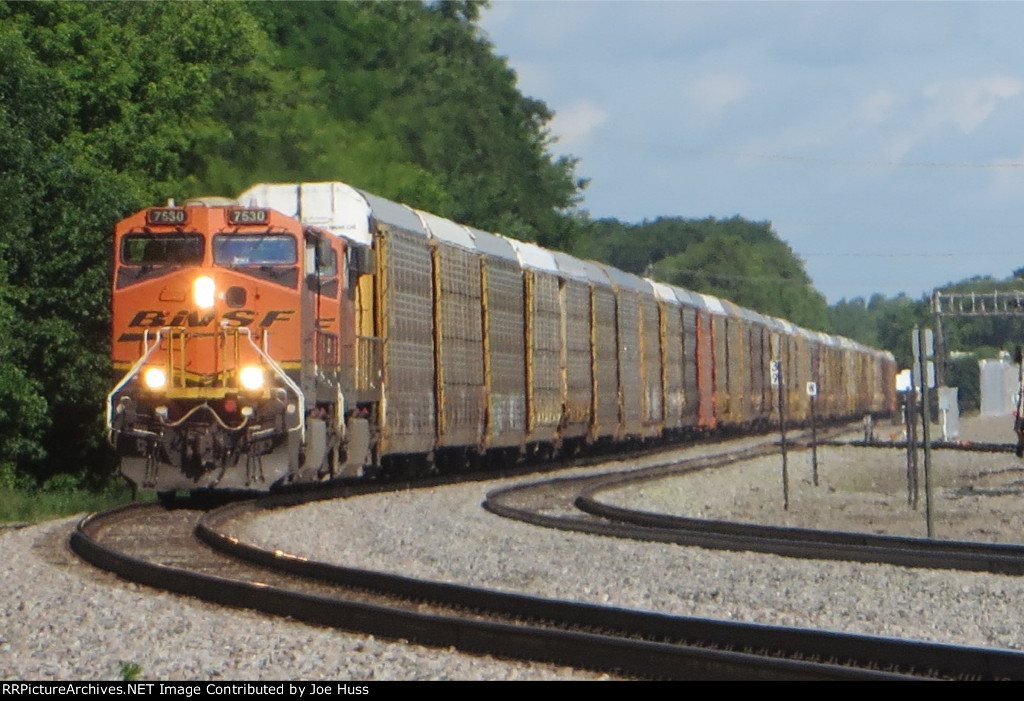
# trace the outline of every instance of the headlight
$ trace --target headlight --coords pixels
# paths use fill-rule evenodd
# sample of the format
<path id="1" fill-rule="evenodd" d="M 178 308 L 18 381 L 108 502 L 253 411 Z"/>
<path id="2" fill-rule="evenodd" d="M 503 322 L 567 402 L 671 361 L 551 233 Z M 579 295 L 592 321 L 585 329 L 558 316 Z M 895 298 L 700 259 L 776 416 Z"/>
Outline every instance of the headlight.
<path id="1" fill-rule="evenodd" d="M 193 291 L 193 296 L 195 304 L 201 309 L 209 309 L 213 307 L 215 302 L 215 284 L 213 278 L 206 276 L 197 278 L 194 282 Z"/>
<path id="2" fill-rule="evenodd" d="M 264 384 L 264 376 L 263 369 L 258 366 L 247 366 L 242 368 L 239 374 L 239 381 L 243 389 L 251 391 L 256 391 L 262 389 Z"/>
<path id="3" fill-rule="evenodd" d="M 167 378 L 166 373 L 162 369 L 155 367 L 150 367 L 145 370 L 143 374 L 143 381 L 146 387 L 152 390 L 158 390 L 166 387 Z"/>

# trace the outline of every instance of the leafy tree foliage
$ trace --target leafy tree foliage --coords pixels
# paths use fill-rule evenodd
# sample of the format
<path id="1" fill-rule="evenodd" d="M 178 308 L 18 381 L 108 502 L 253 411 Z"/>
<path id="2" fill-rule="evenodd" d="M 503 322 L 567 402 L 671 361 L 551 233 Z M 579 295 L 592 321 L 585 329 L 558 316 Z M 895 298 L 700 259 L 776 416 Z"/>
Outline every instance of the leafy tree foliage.
<path id="1" fill-rule="evenodd" d="M 114 222 L 129 212 L 170 198 L 235 193 L 257 181 L 336 179 L 473 224 L 555 245 L 568 245 L 584 225 L 574 208 L 582 183 L 573 176 L 573 161 L 548 156 L 547 107 L 516 92 L 515 77 L 475 27 L 479 5 L 472 2 L 403 3 L 123 2 L 0 2 L 0 222 L 0 483 L 27 476 L 41 483 L 57 472 L 82 473 L 84 464 L 106 474 L 101 408 L 109 383 L 109 312 L 110 238 Z"/>
<path id="2" fill-rule="evenodd" d="M 597 221 L 591 234 L 576 247 L 578 255 L 596 258 L 628 271 L 649 276 L 688 289 L 721 297 L 766 314 L 786 318 L 809 328 L 828 330 L 827 306 L 824 297 L 813 288 L 802 263 L 766 222 L 752 222 L 739 217 L 722 220 L 711 218 L 702 219 L 664 218 L 635 225 L 609 220 Z"/>
<path id="3" fill-rule="evenodd" d="M 278 86 L 289 107 L 269 113 L 261 142 L 281 159 L 263 159 L 247 165 L 246 182 L 269 167 L 306 179 L 317 177 L 342 179 L 380 194 L 478 227 L 560 248 L 568 247 L 581 230 L 579 219 L 571 215 L 584 183 L 573 176 L 574 160 L 549 157 L 549 138 L 544 126 L 553 116 L 543 103 L 524 97 L 516 90 L 516 77 L 472 23 L 477 15 L 477 5 L 469 2 L 417 3 L 329 3 L 258 3 L 252 6 L 281 50 L 279 60 L 288 84 Z"/>

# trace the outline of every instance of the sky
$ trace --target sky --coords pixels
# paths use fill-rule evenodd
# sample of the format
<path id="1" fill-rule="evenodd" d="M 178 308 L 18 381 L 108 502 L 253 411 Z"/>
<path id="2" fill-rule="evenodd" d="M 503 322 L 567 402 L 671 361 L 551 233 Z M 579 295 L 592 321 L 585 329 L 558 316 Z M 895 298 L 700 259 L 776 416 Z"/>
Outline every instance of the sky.
<path id="1" fill-rule="evenodd" d="M 576 174 L 590 180 L 580 207 L 594 217 L 637 223 L 662 217 L 740 217 L 769 223 L 802 261 L 815 286 L 833 304 L 843 299 L 905 293 L 916 300 L 946 283 L 981 275 L 1005 279 L 1024 266 L 1024 203 L 1024 2 L 699 2 L 676 0 L 493 0 L 478 22 L 486 37 L 517 74 L 520 93 L 542 101 L 553 111 L 551 153 L 579 158 Z"/>

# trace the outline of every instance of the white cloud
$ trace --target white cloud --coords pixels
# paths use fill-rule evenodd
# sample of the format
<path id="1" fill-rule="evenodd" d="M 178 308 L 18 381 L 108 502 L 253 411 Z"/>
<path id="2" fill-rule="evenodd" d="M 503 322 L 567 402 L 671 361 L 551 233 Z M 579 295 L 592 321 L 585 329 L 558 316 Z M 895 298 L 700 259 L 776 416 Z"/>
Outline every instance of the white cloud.
<path id="1" fill-rule="evenodd" d="M 700 111 L 712 116 L 718 115 L 729 106 L 742 100 L 750 91 L 749 81 L 743 75 L 722 73 L 710 73 L 702 76 L 690 82 L 683 90 L 683 95 L 691 101 Z"/>
<path id="2" fill-rule="evenodd" d="M 930 102 L 927 107 L 927 121 L 936 126 L 953 125 L 965 134 L 972 132 L 992 115 L 1002 100 L 1014 97 L 1024 91 L 1024 82 L 1017 78 L 1006 76 L 990 76 L 976 79 L 958 79 L 933 83 L 923 90 L 923 97 Z"/>
<path id="3" fill-rule="evenodd" d="M 991 75 L 972 78 L 959 78 L 935 81 L 915 90 L 906 90 L 901 93 L 888 89 L 880 89 L 867 96 L 858 106 L 858 115 L 868 130 L 875 131 L 881 141 L 879 148 L 883 158 L 895 162 L 905 159 L 907 155 L 923 144 L 930 143 L 930 149 L 945 149 L 955 137 L 969 137 L 977 145 L 983 143 L 978 135 L 982 128 L 1008 101 L 1024 94 L 1024 81 L 1016 77 L 1001 75 Z"/>
<path id="4" fill-rule="evenodd" d="M 897 97 L 895 93 L 889 90 L 879 90 L 870 95 L 862 101 L 859 108 L 859 112 L 862 118 L 870 124 L 875 125 L 882 123 L 889 118 L 897 102 Z"/>
<path id="5" fill-rule="evenodd" d="M 557 139 L 556 150 L 563 152 L 571 151 L 576 146 L 588 140 L 595 129 L 608 121 L 608 112 L 593 102 L 582 101 L 565 107 L 559 108 L 551 123 L 551 132 Z"/>

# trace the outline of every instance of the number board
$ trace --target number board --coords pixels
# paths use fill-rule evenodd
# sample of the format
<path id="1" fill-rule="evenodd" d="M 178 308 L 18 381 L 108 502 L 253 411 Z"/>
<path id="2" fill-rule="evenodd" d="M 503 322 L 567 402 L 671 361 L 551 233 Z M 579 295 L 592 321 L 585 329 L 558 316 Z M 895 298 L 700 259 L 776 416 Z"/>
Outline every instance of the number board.
<path id="1" fill-rule="evenodd" d="M 265 209 L 232 209 L 228 211 L 228 220 L 231 225 L 263 225 L 269 223 L 269 210 Z"/>
<path id="2" fill-rule="evenodd" d="M 770 366 L 770 376 L 771 386 L 776 387 L 780 386 L 780 365 L 779 361 L 771 361 Z"/>
<path id="3" fill-rule="evenodd" d="M 148 210 L 146 214 L 146 222 L 150 225 L 181 225 L 185 223 L 187 219 L 187 214 L 185 209 L 177 208 L 154 208 Z"/>
<path id="4" fill-rule="evenodd" d="M 807 396 L 812 397 L 816 397 L 818 393 L 818 390 L 816 382 L 810 381 L 806 383 L 806 390 Z"/>

